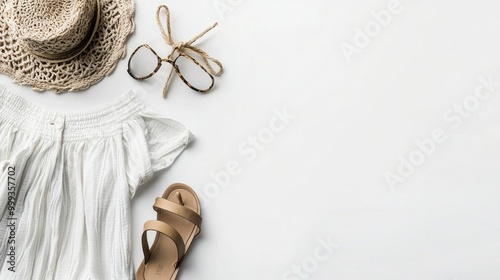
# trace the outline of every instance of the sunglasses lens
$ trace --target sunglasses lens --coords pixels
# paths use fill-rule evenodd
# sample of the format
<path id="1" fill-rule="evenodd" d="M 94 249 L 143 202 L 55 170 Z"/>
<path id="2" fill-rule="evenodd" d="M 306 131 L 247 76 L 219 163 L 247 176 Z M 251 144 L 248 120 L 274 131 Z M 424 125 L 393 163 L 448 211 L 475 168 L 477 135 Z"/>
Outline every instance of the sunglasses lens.
<path id="1" fill-rule="evenodd" d="M 196 64 L 194 61 L 187 57 L 179 56 L 176 61 L 176 65 L 177 65 L 181 73 L 184 78 L 191 86 L 200 90 L 209 90 L 213 83 L 211 76 L 202 69 L 200 65 Z"/>
<path id="2" fill-rule="evenodd" d="M 158 58 L 148 47 L 142 46 L 135 53 L 130 59 L 130 70 L 135 77 L 140 78 L 145 78 L 149 76 L 154 73 L 158 66 L 159 65 Z"/>

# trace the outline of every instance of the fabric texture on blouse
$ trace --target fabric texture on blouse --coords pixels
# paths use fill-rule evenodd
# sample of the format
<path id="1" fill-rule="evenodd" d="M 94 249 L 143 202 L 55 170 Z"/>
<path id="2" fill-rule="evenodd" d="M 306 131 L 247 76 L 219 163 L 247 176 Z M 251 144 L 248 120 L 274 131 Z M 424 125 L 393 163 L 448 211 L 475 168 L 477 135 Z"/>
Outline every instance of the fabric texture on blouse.
<path id="1" fill-rule="evenodd" d="M 0 258 L 1 264 L 0 279 L 38 280 L 63 279 L 67 280 L 94 279 L 134 279 L 134 273 L 131 261 L 130 216 L 130 201 L 139 186 L 149 180 L 154 172 L 169 166 L 194 137 L 191 132 L 179 123 L 153 112 L 142 104 L 133 92 L 123 95 L 112 104 L 83 113 L 63 113 L 50 111 L 35 105 L 0 85 Z"/>

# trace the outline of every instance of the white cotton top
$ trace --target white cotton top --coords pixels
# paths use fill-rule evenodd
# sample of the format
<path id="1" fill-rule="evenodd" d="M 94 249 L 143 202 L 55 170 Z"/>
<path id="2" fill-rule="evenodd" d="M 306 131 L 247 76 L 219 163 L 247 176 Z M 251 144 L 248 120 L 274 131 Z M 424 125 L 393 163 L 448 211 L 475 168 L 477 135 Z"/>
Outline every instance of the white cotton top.
<path id="1" fill-rule="evenodd" d="M 61 279 L 68 280 L 90 279 L 95 280 L 134 279 L 134 270 L 131 261 L 130 218 L 130 201 L 139 186 L 152 177 L 153 172 L 168 167 L 194 137 L 182 124 L 151 111 L 142 104 L 133 92 L 124 95 L 110 105 L 82 113 L 62 113 L 45 110 L 31 103 L 0 85 L 0 258 L 1 264 L 0 279 L 39 280 Z"/>

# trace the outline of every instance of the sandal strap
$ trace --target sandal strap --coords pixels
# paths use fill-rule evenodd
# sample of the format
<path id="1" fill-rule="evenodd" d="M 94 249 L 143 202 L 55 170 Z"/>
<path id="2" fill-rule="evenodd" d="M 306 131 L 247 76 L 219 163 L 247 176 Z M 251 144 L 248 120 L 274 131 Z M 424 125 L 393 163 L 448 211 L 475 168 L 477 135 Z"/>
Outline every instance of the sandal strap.
<path id="1" fill-rule="evenodd" d="M 179 204 L 163 198 L 157 197 L 155 203 L 153 207 L 155 211 L 159 211 L 159 209 L 171 212 L 189 221 L 198 227 L 198 232 L 201 227 L 202 219 L 200 215 L 187 207 L 183 206 Z"/>
<path id="2" fill-rule="evenodd" d="M 164 235 L 168 237 L 173 241 L 176 246 L 177 250 L 177 259 L 176 264 L 181 260 L 185 253 L 185 247 L 184 242 L 180 234 L 171 226 L 163 222 L 155 220 L 150 220 L 145 223 L 143 232 L 142 237 L 142 245 L 144 256 L 144 264 L 147 264 L 151 256 L 151 253 L 147 238 L 147 231 L 155 231 Z"/>

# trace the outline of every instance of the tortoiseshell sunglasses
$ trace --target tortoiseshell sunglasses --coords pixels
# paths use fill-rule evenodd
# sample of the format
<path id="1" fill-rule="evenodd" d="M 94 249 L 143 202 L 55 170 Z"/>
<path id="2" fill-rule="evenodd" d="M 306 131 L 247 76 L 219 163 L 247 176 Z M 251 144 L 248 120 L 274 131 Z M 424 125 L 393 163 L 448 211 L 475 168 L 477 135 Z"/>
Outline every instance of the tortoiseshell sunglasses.
<path id="1" fill-rule="evenodd" d="M 169 57 L 162 59 L 149 45 L 145 44 L 140 46 L 132 53 L 128 62 L 128 72 L 131 77 L 138 80 L 144 80 L 150 78 L 158 72 L 164 61 L 172 65 L 173 69 L 184 83 L 193 90 L 204 93 L 210 91 L 214 85 L 214 78 L 204 66 L 199 63 L 196 59 L 183 52 L 177 52 L 177 56 L 174 60 Z M 168 87 L 169 82 L 173 71 L 171 71 L 167 79 L 166 87 Z"/>

